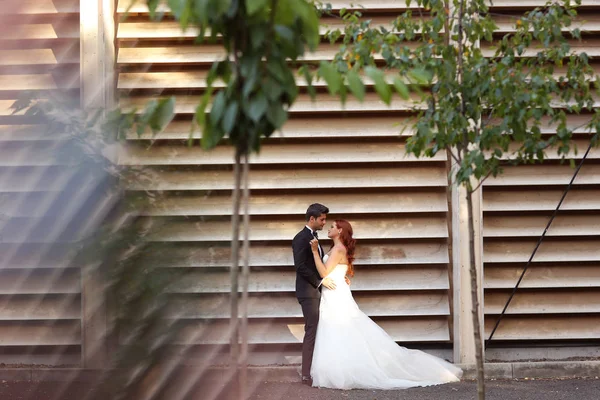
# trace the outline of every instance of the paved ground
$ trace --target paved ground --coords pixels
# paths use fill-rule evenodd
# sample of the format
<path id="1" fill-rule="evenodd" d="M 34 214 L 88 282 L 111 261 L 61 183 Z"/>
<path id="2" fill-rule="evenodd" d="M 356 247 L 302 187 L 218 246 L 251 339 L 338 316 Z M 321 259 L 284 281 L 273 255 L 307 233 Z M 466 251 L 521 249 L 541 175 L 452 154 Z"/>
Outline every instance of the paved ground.
<path id="1" fill-rule="evenodd" d="M 412 400 L 468 400 L 476 398 L 475 382 L 465 382 L 427 388 L 420 388 L 398 391 L 378 391 L 364 390 L 342 391 L 310 388 L 297 383 L 268 383 L 256 384 L 250 400 L 389 400 L 393 399 Z M 569 380 L 551 380 L 487 381 L 486 400 L 600 400 L 600 379 L 571 379 Z M 66 386 L 60 383 L 13 382 L 1 381 L 0 386 L 0 400 L 84 400 L 89 391 L 88 385 L 82 384 Z M 215 393 L 196 387 L 185 400 L 209 400 L 214 399 L 229 400 L 222 396 L 215 397 Z"/>
<path id="2" fill-rule="evenodd" d="M 288 399 L 307 400 L 335 400 L 339 399 L 350 400 L 385 400 L 389 399 L 416 400 L 461 400 L 476 399 L 476 386 L 474 382 L 463 382 L 461 383 L 425 388 L 418 388 L 399 391 L 378 391 L 364 390 L 342 391 L 319 389 L 313 389 L 299 385 L 289 384 L 267 383 L 258 387 L 251 399 L 256 400 Z M 600 399 L 600 380 L 594 379 L 590 380 L 500 381 L 487 381 L 486 400 L 595 400 Z"/>

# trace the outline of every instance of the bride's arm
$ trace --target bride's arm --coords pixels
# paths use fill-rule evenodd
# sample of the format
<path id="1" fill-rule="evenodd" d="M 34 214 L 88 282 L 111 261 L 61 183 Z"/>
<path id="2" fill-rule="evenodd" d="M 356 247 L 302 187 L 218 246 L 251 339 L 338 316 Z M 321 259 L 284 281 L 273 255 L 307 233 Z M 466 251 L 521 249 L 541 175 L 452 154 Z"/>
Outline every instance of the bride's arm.
<path id="1" fill-rule="evenodd" d="M 320 258 L 318 247 L 318 242 L 315 238 L 311 242 L 310 241 L 313 255 L 317 269 L 321 277 L 324 278 L 329 275 L 329 274 L 341 260 L 343 255 L 341 249 L 333 248 L 325 265 Z"/>

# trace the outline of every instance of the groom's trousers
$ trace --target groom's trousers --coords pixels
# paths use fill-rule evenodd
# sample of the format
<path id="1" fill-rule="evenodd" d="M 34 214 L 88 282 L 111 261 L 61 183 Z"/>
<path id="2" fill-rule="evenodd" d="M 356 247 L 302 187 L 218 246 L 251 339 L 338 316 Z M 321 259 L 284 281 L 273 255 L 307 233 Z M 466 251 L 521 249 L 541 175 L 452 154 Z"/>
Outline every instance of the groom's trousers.
<path id="1" fill-rule="evenodd" d="M 305 333 L 302 348 L 302 377 L 309 377 L 311 368 L 314 350 L 317 330 L 317 326 L 319 321 L 319 312 L 320 298 L 299 298 L 298 300 L 301 306 L 305 322 Z"/>

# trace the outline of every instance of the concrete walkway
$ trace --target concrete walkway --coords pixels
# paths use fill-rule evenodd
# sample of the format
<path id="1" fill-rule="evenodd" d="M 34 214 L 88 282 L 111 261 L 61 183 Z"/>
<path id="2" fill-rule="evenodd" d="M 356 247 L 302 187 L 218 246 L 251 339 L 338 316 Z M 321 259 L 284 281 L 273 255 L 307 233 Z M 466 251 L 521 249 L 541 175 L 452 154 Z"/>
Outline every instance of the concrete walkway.
<path id="1" fill-rule="evenodd" d="M 261 384 L 256 387 L 251 397 L 252 400 L 281 400 L 285 399 L 304 400 L 385 400 L 389 399 L 418 400 L 468 400 L 477 398 L 476 384 L 472 382 L 463 382 L 456 384 L 451 384 L 426 388 L 417 388 L 398 391 L 380 391 L 364 390 L 342 391 L 322 389 L 314 389 L 298 384 L 270 383 Z M 600 380 L 594 379 L 572 380 L 517 380 L 487 381 L 486 400 L 600 400 Z"/>
<path id="2" fill-rule="evenodd" d="M 345 391 L 311 388 L 298 383 L 280 382 L 253 382 L 250 400 L 397 400 L 476 400 L 476 386 L 473 381 L 459 383 L 432 387 L 392 391 L 355 390 Z M 551 379 L 549 380 L 500 380 L 487 382 L 486 400 L 600 400 L 600 379 L 569 379 L 563 380 Z M 59 382 L 22 382 L 0 381 L 0 400 L 83 400 L 90 392 L 89 385 L 84 382 L 69 385 Z M 203 386 L 196 386 L 177 400 L 231 400 L 214 392 L 210 395 Z M 173 400 L 173 396 L 162 396 L 154 400 Z"/>

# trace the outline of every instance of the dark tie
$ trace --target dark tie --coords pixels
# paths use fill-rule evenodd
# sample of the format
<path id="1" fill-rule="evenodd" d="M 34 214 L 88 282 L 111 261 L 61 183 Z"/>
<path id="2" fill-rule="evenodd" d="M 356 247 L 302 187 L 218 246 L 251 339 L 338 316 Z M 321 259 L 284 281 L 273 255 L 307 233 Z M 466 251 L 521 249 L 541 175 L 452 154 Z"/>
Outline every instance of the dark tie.
<path id="1" fill-rule="evenodd" d="M 320 257 L 324 257 L 323 256 L 320 245 L 318 245 L 318 252 Z M 318 240 L 318 234 L 315 230 L 313 233 L 314 238 Z"/>

